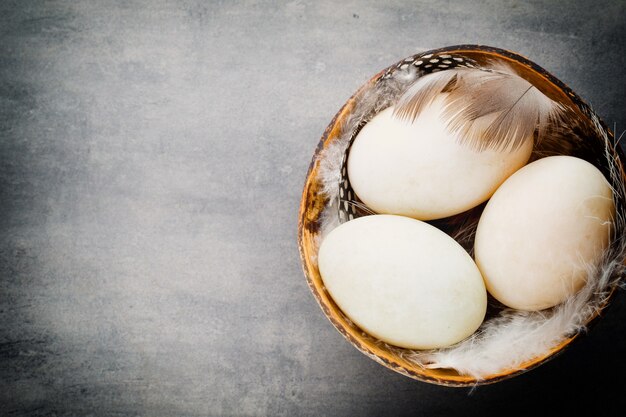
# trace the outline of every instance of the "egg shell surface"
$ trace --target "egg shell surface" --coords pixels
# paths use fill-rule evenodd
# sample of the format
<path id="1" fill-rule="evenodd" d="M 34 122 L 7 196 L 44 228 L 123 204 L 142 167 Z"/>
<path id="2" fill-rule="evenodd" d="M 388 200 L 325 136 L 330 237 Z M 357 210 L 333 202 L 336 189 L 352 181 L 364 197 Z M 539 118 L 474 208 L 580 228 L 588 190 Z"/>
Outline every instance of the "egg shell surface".
<path id="1" fill-rule="evenodd" d="M 318 266 L 325 286 L 333 299 L 345 314 L 367 333 L 390 344 L 411 349 L 427 349 L 449 346 L 471 335 L 482 323 L 486 311 L 487 295 L 481 274 L 469 254 L 454 240 L 438 229 L 426 223 L 406 217 L 391 215 L 373 215 L 359 218 L 343 224 L 331 231 L 322 242 L 318 256 Z"/>
<path id="2" fill-rule="evenodd" d="M 578 158 L 567 156 L 552 156 L 535 161 L 521 169 L 504 182 L 487 204 L 478 224 L 475 242 L 475 259 L 483 275 L 489 292 L 502 303 L 510 307 L 523 310 L 540 310 L 557 305 L 580 289 L 586 281 L 590 267 L 596 264 L 609 244 L 611 225 L 615 210 L 611 188 L 602 173 L 590 163 Z"/>
<path id="3" fill-rule="evenodd" d="M 438 219 L 457 214 L 472 208 L 487 200 L 504 180 L 528 161 L 533 147 L 532 137 L 527 138 L 519 148 L 502 150 L 488 149 L 480 151 L 461 141 L 457 134 L 450 132 L 441 118 L 445 104 L 443 93 L 423 110 L 414 122 L 409 122 L 393 116 L 393 107 L 383 110 L 364 126 L 355 139 L 350 149 L 348 160 L 348 176 L 352 187 L 359 198 L 370 208 L 378 213 L 403 215 L 422 220 Z M 490 121 L 483 118 L 475 123 L 486 123 Z"/>

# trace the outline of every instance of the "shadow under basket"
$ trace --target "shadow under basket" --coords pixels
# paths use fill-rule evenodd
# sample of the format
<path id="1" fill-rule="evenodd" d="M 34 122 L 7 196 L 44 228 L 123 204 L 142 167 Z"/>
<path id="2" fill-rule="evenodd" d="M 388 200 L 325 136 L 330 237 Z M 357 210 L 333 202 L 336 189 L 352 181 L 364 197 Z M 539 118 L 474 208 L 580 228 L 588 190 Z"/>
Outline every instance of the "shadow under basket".
<path id="1" fill-rule="evenodd" d="M 402 60 L 378 73 L 357 91 L 333 118 L 323 135 L 314 154 L 306 179 L 299 212 L 298 241 L 303 268 L 309 287 L 323 311 L 332 324 L 349 342 L 366 355 L 384 366 L 411 378 L 431 383 L 448 386 L 470 386 L 492 383 L 509 378 L 529 370 L 552 358 L 580 336 L 580 332 L 565 335 L 561 341 L 544 352 L 511 368 L 479 378 L 461 374 L 453 369 L 443 368 L 428 368 L 408 359 L 402 349 L 386 345 L 365 333 L 345 316 L 326 290 L 317 267 L 317 254 L 326 212 L 333 203 L 324 189 L 320 172 L 320 162 L 328 148 L 342 140 L 347 142 L 346 153 L 352 140 L 366 121 L 388 104 L 383 104 L 371 112 L 355 115 L 359 108 L 359 100 L 378 83 L 392 76 L 397 71 L 404 71 L 409 68 L 419 75 L 430 72 L 418 66 L 428 62 L 459 57 L 478 66 L 491 62 L 500 61 L 508 65 L 547 96 L 567 107 L 571 124 L 566 132 L 562 132 L 564 143 L 554 142 L 545 144 L 539 155 L 535 154 L 533 158 L 562 154 L 572 155 L 589 161 L 610 178 L 612 187 L 623 190 L 626 179 L 624 172 L 624 155 L 615 141 L 612 133 L 585 102 L 559 80 L 532 62 L 514 53 L 492 47 L 472 45 L 460 45 L 427 51 Z M 615 293 L 620 277 L 612 280 L 606 296 L 592 315 L 586 319 L 584 325 L 588 325 L 598 317 Z M 436 222 L 436 226 L 448 232 L 458 221 L 455 217 Z M 616 200 L 617 217 L 623 216 L 624 206 L 623 193 Z M 623 227 L 618 227 L 613 238 L 623 240 Z M 345 217 L 349 213 L 337 213 Z M 466 243 L 465 248 L 471 250 Z"/>

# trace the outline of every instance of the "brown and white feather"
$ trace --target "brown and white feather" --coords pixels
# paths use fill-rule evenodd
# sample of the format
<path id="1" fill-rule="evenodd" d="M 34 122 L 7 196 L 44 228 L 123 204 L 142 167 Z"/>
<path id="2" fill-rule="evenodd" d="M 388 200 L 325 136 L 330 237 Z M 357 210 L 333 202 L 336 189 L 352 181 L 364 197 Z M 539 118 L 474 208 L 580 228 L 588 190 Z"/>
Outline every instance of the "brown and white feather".
<path id="1" fill-rule="evenodd" d="M 546 96 L 534 86 L 503 63 L 484 68 L 456 68 L 427 75 L 418 79 L 399 100 L 394 110 L 394 115 L 403 120 L 414 122 L 422 110 L 441 94 L 446 94 L 443 116 L 448 129 L 456 134 L 462 143 L 466 143 L 479 150 L 490 148 L 497 149 L 515 149 L 519 147 L 535 133 L 538 140 L 542 139 L 549 125 L 559 121 L 559 115 L 563 109 L 561 105 Z"/>

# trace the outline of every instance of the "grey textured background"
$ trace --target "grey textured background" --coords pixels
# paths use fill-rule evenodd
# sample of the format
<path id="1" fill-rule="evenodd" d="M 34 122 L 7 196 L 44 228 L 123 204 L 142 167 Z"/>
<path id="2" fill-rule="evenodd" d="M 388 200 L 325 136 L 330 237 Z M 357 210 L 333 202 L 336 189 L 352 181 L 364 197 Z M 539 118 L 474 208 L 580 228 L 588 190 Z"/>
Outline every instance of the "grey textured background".
<path id="1" fill-rule="evenodd" d="M 305 285 L 296 245 L 297 210 L 303 181 L 312 153 L 329 120 L 356 88 L 385 66 L 423 49 L 463 43 L 481 43 L 517 51 L 551 71 L 592 104 L 609 125 L 625 130 L 625 2 L 427 1 L 266 2 L 248 1 L 4 1 L 0 3 L 0 416 L 136 416 L 281 415 L 382 416 L 418 413 L 425 416 L 541 414 L 544 399 L 565 413 L 592 404 L 602 416 L 626 405 L 623 376 L 626 372 L 626 296 L 621 292 L 603 319 L 577 344 L 554 360 L 521 377 L 475 390 L 448 389 L 407 379 L 380 366 L 353 349 L 328 323 Z"/>

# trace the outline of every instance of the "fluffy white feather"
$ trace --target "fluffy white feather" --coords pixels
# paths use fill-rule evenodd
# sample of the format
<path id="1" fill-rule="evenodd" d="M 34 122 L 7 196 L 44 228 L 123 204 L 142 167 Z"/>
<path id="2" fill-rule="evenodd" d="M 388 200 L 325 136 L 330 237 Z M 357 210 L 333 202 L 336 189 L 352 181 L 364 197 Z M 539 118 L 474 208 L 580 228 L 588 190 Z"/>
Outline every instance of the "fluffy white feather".
<path id="1" fill-rule="evenodd" d="M 361 123 L 367 121 L 376 114 L 394 103 L 397 99 L 417 77 L 416 69 L 410 66 L 403 70 L 397 70 L 388 78 L 384 78 L 368 88 L 355 98 L 354 108 L 341 127 L 341 132 L 338 138 L 325 149 L 320 158 L 319 173 L 322 185 L 322 190 L 327 197 L 330 205 L 334 207 L 334 211 L 327 209 L 323 216 L 322 231 L 328 231 L 339 224 L 336 211 L 341 175 L 341 166 L 346 150 L 350 143 L 354 130 Z"/>

